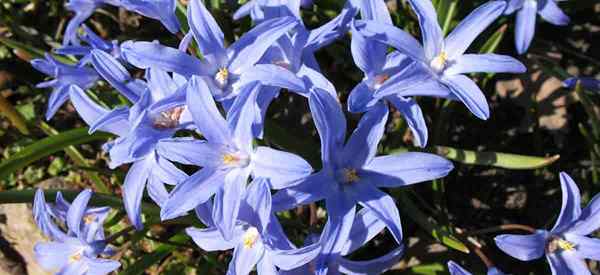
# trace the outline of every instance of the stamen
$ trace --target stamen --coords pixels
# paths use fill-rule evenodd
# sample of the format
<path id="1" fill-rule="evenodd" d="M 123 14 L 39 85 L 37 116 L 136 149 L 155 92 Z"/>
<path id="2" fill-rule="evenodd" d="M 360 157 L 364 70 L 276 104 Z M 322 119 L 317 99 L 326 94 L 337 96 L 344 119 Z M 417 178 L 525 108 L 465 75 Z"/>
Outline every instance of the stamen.
<path id="1" fill-rule="evenodd" d="M 259 237 L 259 233 L 256 227 L 251 227 L 247 229 L 242 238 L 243 239 L 243 243 L 245 248 L 249 249 L 253 248 L 257 241 Z"/>
<path id="2" fill-rule="evenodd" d="M 358 181 L 360 178 L 357 173 L 356 169 L 352 169 L 346 168 L 343 170 L 344 174 L 344 182 L 347 183 L 352 183 Z"/>
<path id="3" fill-rule="evenodd" d="M 93 222 L 94 222 L 96 216 L 94 214 L 90 214 L 85 216 L 84 216 L 83 220 L 85 224 L 89 224 L 88 225 L 92 223 Z"/>
<path id="4" fill-rule="evenodd" d="M 442 51 L 439 55 L 432 59 L 430 63 L 431 68 L 433 68 L 436 72 L 440 72 L 444 70 L 446 66 L 448 60 L 448 56 L 447 53 Z"/>
<path id="5" fill-rule="evenodd" d="M 273 61 L 272 64 L 275 65 L 279 66 L 286 69 L 290 69 L 290 65 L 287 61 L 283 60 L 276 60 L 278 61 Z"/>
<path id="6" fill-rule="evenodd" d="M 175 128 L 180 125 L 179 124 L 179 120 L 184 110 L 184 107 L 179 106 L 181 107 L 176 107 L 170 110 L 162 112 L 155 118 L 153 124 L 154 128 L 159 129 L 171 129 Z"/>
<path id="7" fill-rule="evenodd" d="M 68 257 L 69 262 L 76 262 L 81 260 L 82 256 L 82 251 L 79 251 Z"/>
<path id="8" fill-rule="evenodd" d="M 229 76 L 229 72 L 228 69 L 223 67 L 219 69 L 214 78 L 217 83 L 221 88 L 227 85 L 228 80 Z"/>
<path id="9" fill-rule="evenodd" d="M 576 245 L 559 237 L 552 237 L 548 243 L 547 244 L 546 249 L 548 253 L 553 253 L 559 250 L 566 251 L 572 251 L 576 249 Z"/>
<path id="10" fill-rule="evenodd" d="M 240 158 L 238 156 L 231 154 L 226 154 L 224 155 L 223 156 L 223 163 L 227 165 L 233 165 L 239 162 Z"/>
<path id="11" fill-rule="evenodd" d="M 383 83 L 389 79 L 391 77 L 387 74 L 382 74 L 374 77 L 375 88 L 378 88 L 383 85 Z"/>

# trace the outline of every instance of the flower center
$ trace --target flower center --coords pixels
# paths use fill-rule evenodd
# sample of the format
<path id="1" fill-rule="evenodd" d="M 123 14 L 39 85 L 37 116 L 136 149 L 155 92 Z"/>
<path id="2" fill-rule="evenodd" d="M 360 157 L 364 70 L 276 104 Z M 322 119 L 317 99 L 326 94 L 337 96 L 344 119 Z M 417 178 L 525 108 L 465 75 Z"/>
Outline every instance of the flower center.
<path id="1" fill-rule="evenodd" d="M 84 216 L 83 220 L 85 224 L 89 225 L 90 224 L 94 222 L 95 218 L 96 218 L 94 214 L 91 214 Z"/>
<path id="2" fill-rule="evenodd" d="M 248 165 L 249 163 L 249 158 L 244 154 L 240 152 L 236 152 L 238 153 L 227 153 L 222 155 L 222 159 L 223 163 L 224 164 L 228 166 L 239 167 L 243 167 Z"/>
<path id="3" fill-rule="evenodd" d="M 76 262 L 81 260 L 82 256 L 82 252 L 80 249 L 79 251 L 73 254 L 68 258 L 69 262 Z"/>
<path id="4" fill-rule="evenodd" d="M 358 181 L 360 178 L 357 173 L 356 169 L 343 168 L 343 179 L 344 183 L 352 183 Z"/>
<path id="5" fill-rule="evenodd" d="M 154 118 L 153 124 L 154 128 L 159 129 L 171 129 L 175 128 L 180 125 L 179 124 L 179 120 L 184 110 L 184 107 L 179 106 L 181 107 L 176 107 L 170 110 L 161 112 L 156 118 Z"/>
<path id="6" fill-rule="evenodd" d="M 436 72 L 440 72 L 444 70 L 447 64 L 448 58 L 448 56 L 446 52 L 442 51 L 439 55 L 432 59 L 430 63 L 431 68 L 435 70 Z"/>
<path id="7" fill-rule="evenodd" d="M 227 68 L 224 67 L 219 69 L 214 78 L 218 85 L 222 88 L 227 85 L 229 76 L 229 72 Z"/>
<path id="8" fill-rule="evenodd" d="M 245 248 L 249 249 L 253 248 L 257 241 L 259 237 L 259 233 L 256 227 L 251 227 L 247 229 L 242 238 L 243 243 Z"/>
<path id="9" fill-rule="evenodd" d="M 557 251 L 557 250 L 568 251 L 572 251 L 576 249 L 576 245 L 559 237 L 553 237 L 548 243 L 546 248 L 548 252 L 549 253 L 553 253 Z"/>
<path id="10" fill-rule="evenodd" d="M 374 77 L 374 81 L 375 85 L 374 85 L 376 89 L 382 86 L 385 81 L 386 81 L 391 77 L 387 74 L 381 74 Z"/>

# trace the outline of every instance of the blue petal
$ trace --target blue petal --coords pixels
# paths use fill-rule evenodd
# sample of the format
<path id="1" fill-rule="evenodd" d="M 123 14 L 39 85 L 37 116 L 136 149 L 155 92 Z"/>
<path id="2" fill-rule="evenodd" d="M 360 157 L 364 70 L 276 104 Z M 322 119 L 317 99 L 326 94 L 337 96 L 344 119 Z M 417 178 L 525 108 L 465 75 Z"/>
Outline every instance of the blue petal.
<path id="1" fill-rule="evenodd" d="M 267 64 L 258 64 L 249 69 L 252 73 L 243 74 L 240 81 L 243 85 L 251 82 L 256 81 L 265 86 L 272 86 L 287 89 L 290 91 L 299 93 L 305 96 L 308 94 L 303 80 L 287 69 L 277 65 Z"/>
<path id="2" fill-rule="evenodd" d="M 324 198 L 330 194 L 331 188 L 330 186 L 334 184 L 334 180 L 329 177 L 325 172 L 320 172 L 309 176 L 295 186 L 281 190 L 274 194 L 273 199 L 273 211 L 282 211 L 294 208 L 298 206 L 310 203 Z"/>
<path id="3" fill-rule="evenodd" d="M 186 232 L 200 248 L 208 252 L 217 251 L 229 250 L 235 247 L 235 243 L 224 239 L 219 231 L 215 228 L 211 228 L 197 229 L 199 228 L 187 227 Z"/>
<path id="4" fill-rule="evenodd" d="M 456 263 L 452 261 L 449 261 L 448 264 L 448 268 L 451 275 L 471 275 L 471 273 L 466 270 Z"/>
<path id="5" fill-rule="evenodd" d="M 592 275 L 585 261 L 585 260 L 579 258 L 574 255 L 568 255 L 565 253 L 557 254 L 559 253 L 554 253 L 550 254 L 547 254 L 546 257 L 551 267 L 552 275 Z"/>
<path id="6" fill-rule="evenodd" d="M 41 266 L 46 269 L 59 269 L 69 263 L 69 257 L 77 252 L 82 247 L 74 245 L 74 242 L 58 242 L 38 243 L 34 246 L 33 250 L 36 261 Z"/>
<path id="7" fill-rule="evenodd" d="M 324 167 L 325 166 L 331 165 L 335 158 L 335 152 L 341 151 L 344 142 L 346 131 L 346 121 L 340 104 L 336 98 L 322 90 L 317 90 L 312 92 L 309 99 L 309 106 L 318 132 L 321 140 L 321 155 Z"/>
<path id="8" fill-rule="evenodd" d="M 130 109 L 125 106 L 121 106 L 123 107 L 118 107 L 104 114 L 99 117 L 90 125 L 89 132 L 90 134 L 96 132 L 97 130 L 115 128 L 121 125 L 125 125 L 130 113 Z"/>
<path id="9" fill-rule="evenodd" d="M 504 12 L 505 15 L 508 15 L 513 13 L 517 10 L 521 9 L 523 5 L 524 1 L 525 0 L 508 0 L 508 3 L 506 8 Z"/>
<path id="10" fill-rule="evenodd" d="M 354 22 L 354 27 L 364 35 L 368 39 L 374 39 L 391 46 L 403 53 L 416 60 L 426 61 L 425 53 L 419 42 L 406 32 L 391 25 L 386 24 L 374 21 L 364 20 L 359 20 Z"/>
<path id="11" fill-rule="evenodd" d="M 213 219 L 216 226 L 226 240 L 231 240 L 234 236 L 234 230 L 238 216 L 241 202 L 245 195 L 246 191 L 246 186 L 248 179 L 248 169 L 233 169 L 225 177 L 224 183 L 222 187 L 216 194 L 214 202 L 213 215 Z"/>
<path id="12" fill-rule="evenodd" d="M 298 249 L 284 250 L 276 250 L 270 251 L 268 256 L 276 266 L 283 270 L 289 270 L 294 269 L 303 265 L 311 261 L 316 258 L 320 251 L 320 243 L 309 245 Z"/>
<path id="13" fill-rule="evenodd" d="M 164 158 L 159 155 L 154 154 L 155 160 L 154 165 L 151 172 L 153 176 L 159 179 L 163 183 L 171 185 L 174 185 L 184 180 L 188 177 L 186 173 L 182 171 L 170 162 Z"/>
<path id="14" fill-rule="evenodd" d="M 77 30 L 85 20 L 90 17 L 99 4 L 98 2 L 94 1 L 87 3 L 76 1 L 73 3 L 67 3 L 66 5 L 67 9 L 76 12 L 75 16 L 69 21 L 65 30 L 63 41 L 63 45 L 72 44 L 78 44 L 79 42 L 77 38 Z"/>
<path id="15" fill-rule="evenodd" d="M 155 19 L 159 20 L 171 33 L 177 33 L 181 27 L 175 14 L 176 8 L 176 0 L 156 0 L 152 1 L 140 0 L 122 0 L 121 6 L 128 10 L 134 11 L 144 16 Z"/>
<path id="16" fill-rule="evenodd" d="M 404 254 L 404 247 L 403 245 L 393 250 L 385 255 L 375 259 L 367 261 L 352 261 L 341 258 L 339 260 L 339 271 L 345 274 L 351 275 L 374 274 L 381 274 L 392 267 L 400 261 L 400 259 Z"/>
<path id="17" fill-rule="evenodd" d="M 263 256 L 259 261 L 257 264 L 257 274 L 266 275 L 289 275 L 284 273 L 286 271 L 283 271 L 279 272 L 273 262 L 271 258 L 267 256 Z"/>
<path id="18" fill-rule="evenodd" d="M 210 227 L 214 227 L 214 222 L 212 219 L 212 213 L 213 205 L 211 200 L 209 200 L 204 203 L 200 204 L 194 209 L 196 215 L 205 226 Z"/>
<path id="19" fill-rule="evenodd" d="M 522 9 L 517 13 L 515 27 L 515 43 L 518 54 L 524 54 L 528 49 L 532 41 L 535 34 L 536 13 L 537 9 L 537 1 L 525 1 Z"/>
<path id="20" fill-rule="evenodd" d="M 521 235 L 507 234 L 496 236 L 494 239 L 496 244 L 500 250 L 513 257 L 523 261 L 528 261 L 540 258 L 545 254 L 545 248 L 549 232 L 542 230 L 538 230 L 536 233 L 527 235 Z"/>
<path id="21" fill-rule="evenodd" d="M 342 152 L 344 160 L 347 160 L 349 167 L 361 167 L 370 162 L 377 152 L 378 145 L 384 133 L 389 111 L 387 105 L 383 104 L 379 104 L 371 110 L 363 115 L 357 127 L 350 137 Z"/>
<path id="22" fill-rule="evenodd" d="M 374 96 L 378 98 L 390 95 L 408 93 L 412 95 L 418 95 L 414 88 L 432 81 L 433 80 L 430 73 L 424 69 L 421 65 L 413 63 L 407 67 L 395 73 L 388 79 L 375 91 Z"/>
<path id="23" fill-rule="evenodd" d="M 198 139 L 184 137 L 184 138 L 163 139 L 159 141 L 156 147 L 158 154 L 172 161 L 187 165 L 192 165 L 215 168 L 222 163 L 222 155 L 220 146 Z"/>
<path id="24" fill-rule="evenodd" d="M 300 157 L 296 155 L 286 152 L 273 149 L 267 147 L 259 146 L 255 151 L 252 157 L 253 171 L 253 175 L 256 177 L 264 177 L 269 179 L 273 189 L 281 189 L 293 186 L 298 183 L 298 181 L 310 175 L 313 170 L 309 163 Z"/>
<path id="25" fill-rule="evenodd" d="M 588 235 L 592 233 L 600 228 L 600 195 L 596 195 L 583 210 L 582 210 L 577 222 L 570 228 L 569 227 L 568 232 L 580 235 Z"/>
<path id="26" fill-rule="evenodd" d="M 381 0 L 371 0 L 367 1 L 359 0 L 352 3 L 359 9 L 361 14 L 361 18 L 367 20 L 375 20 L 379 22 L 388 24 L 392 25 L 393 23 L 388 9 L 385 1 Z"/>
<path id="27" fill-rule="evenodd" d="M 389 96 L 385 98 L 390 101 L 398 111 L 402 113 L 404 119 L 411 130 L 413 135 L 413 142 L 415 146 L 423 148 L 427 145 L 428 137 L 428 131 L 427 127 L 426 122 L 421 109 L 415 100 L 409 98 L 405 98 L 400 96 Z"/>
<path id="28" fill-rule="evenodd" d="M 567 229 L 571 225 L 578 220 L 582 212 L 581 207 L 581 198 L 579 189 L 576 184 L 570 176 L 564 172 L 560 172 L 560 178 L 562 194 L 562 204 L 560 213 L 558 218 L 551 232 L 561 232 Z"/>
<path id="29" fill-rule="evenodd" d="M 373 92 L 374 92 L 364 81 L 356 85 L 350 93 L 347 101 L 348 107 L 348 111 L 354 113 L 360 113 L 365 112 L 374 106 L 381 98 L 374 97 Z"/>
<path id="30" fill-rule="evenodd" d="M 76 86 L 72 85 L 69 88 L 69 95 L 70 99 L 76 110 L 84 121 L 89 125 L 93 125 L 97 120 L 108 113 L 109 111 L 100 106 L 91 100 L 85 93 L 82 89 Z M 129 130 L 129 126 L 127 120 L 120 120 L 100 128 L 98 129 L 105 131 L 121 136 L 126 135 Z"/>
<path id="31" fill-rule="evenodd" d="M 317 274 L 327 274 L 327 270 L 332 269 L 332 271 L 337 269 L 336 267 L 331 265 L 335 264 L 332 260 L 340 256 L 340 254 L 348 240 L 349 236 L 355 216 L 356 207 L 355 206 L 355 201 L 349 198 L 342 193 L 338 196 L 331 196 L 326 201 L 326 205 L 328 213 L 328 219 L 322 234 L 320 242 L 322 243 L 322 255 L 317 260 L 316 266 Z"/>
<path id="32" fill-rule="evenodd" d="M 200 50 L 203 55 L 209 55 L 214 54 L 220 56 L 225 55 L 224 42 L 224 35 L 217 23 L 201 1 L 196 0 L 190 2 L 190 6 L 188 8 L 188 15 L 190 28 Z"/>
<path id="33" fill-rule="evenodd" d="M 109 84 L 115 88 L 128 99 L 132 102 L 136 102 L 144 91 L 139 89 L 140 87 L 135 84 L 137 82 L 132 82 L 131 74 L 111 55 L 100 50 L 92 50 L 91 55 L 91 60 L 93 65 L 96 70 Z"/>
<path id="34" fill-rule="evenodd" d="M 360 205 L 372 211 L 374 215 L 375 215 L 386 224 L 386 226 L 392 234 L 398 244 L 401 244 L 403 239 L 402 229 L 399 212 L 393 198 L 373 186 L 371 182 L 365 181 L 363 182 L 358 182 L 363 185 L 357 188 L 357 192 L 355 195 Z"/>
<path id="35" fill-rule="evenodd" d="M 578 83 L 584 88 L 587 89 L 594 91 L 600 91 L 600 80 L 590 77 L 581 77 L 577 78 L 570 78 L 566 80 L 563 82 L 563 86 L 570 88 L 575 88 Z"/>
<path id="36" fill-rule="evenodd" d="M 301 66 L 297 74 L 300 77 L 304 80 L 307 89 L 312 90 L 320 89 L 325 91 L 335 97 L 337 97 L 337 93 L 332 83 L 323 75 L 318 71 L 314 69 L 307 66 Z M 308 97 L 310 95 L 305 95 Z"/>
<path id="37" fill-rule="evenodd" d="M 514 58 L 506 55 L 488 54 L 465 54 L 454 60 L 454 61 L 444 72 L 444 74 L 451 75 L 481 72 L 492 73 L 523 73 L 528 69 L 521 62 Z"/>
<path id="38" fill-rule="evenodd" d="M 474 115 L 483 120 L 487 120 L 489 118 L 490 114 L 489 106 L 486 99 L 484 94 L 479 88 L 472 80 L 467 77 L 463 75 L 456 75 L 444 77 L 443 81 L 452 91 L 454 95 L 462 101 L 465 105 Z"/>
<path id="39" fill-rule="evenodd" d="M 328 45 L 332 43 L 340 37 L 346 34 L 349 28 L 350 21 L 358 14 L 358 10 L 350 5 L 346 5 L 342 10 L 336 17 L 325 24 L 317 28 L 318 29 L 311 30 L 309 36 L 306 47 L 306 51 L 313 52 Z"/>
<path id="40" fill-rule="evenodd" d="M 259 232 L 265 232 L 270 220 L 271 216 L 272 199 L 270 194 L 269 181 L 263 178 L 257 178 L 248 186 L 242 206 L 239 219 L 254 225 L 259 229 Z"/>
<path id="41" fill-rule="evenodd" d="M 387 47 L 383 44 L 376 41 L 366 39 L 363 35 L 352 26 L 352 30 L 351 51 L 354 62 L 358 68 L 359 68 L 367 75 L 375 74 L 381 71 L 385 63 L 385 58 Z M 372 3 L 376 1 L 368 1 Z"/>
<path id="42" fill-rule="evenodd" d="M 445 176 L 454 168 L 452 163 L 444 158 L 433 154 L 413 152 L 377 157 L 364 168 L 365 176 L 378 187 L 395 187 L 404 186 L 416 183 L 440 178 Z M 403 163 L 403 165 L 398 165 L 398 163 Z"/>
<path id="43" fill-rule="evenodd" d="M 229 70 L 237 74 L 241 74 L 247 71 L 252 66 L 257 63 L 269 47 L 270 47 L 282 36 L 298 24 L 297 18 L 289 17 L 282 18 L 276 18 L 265 21 L 244 34 L 243 36 L 228 48 L 228 54 L 230 61 Z"/>
<path id="44" fill-rule="evenodd" d="M 263 244 L 259 241 L 251 248 L 246 248 L 242 242 L 238 243 L 234 250 L 233 257 L 229 265 L 229 269 L 227 274 L 234 275 L 246 275 L 250 273 L 253 268 L 264 255 L 265 250 Z"/>
<path id="45" fill-rule="evenodd" d="M 44 235 L 48 236 L 50 239 L 60 241 L 66 238 L 68 236 L 52 221 L 51 214 L 51 210 L 46 203 L 42 189 L 37 189 L 35 195 L 33 205 L 33 213 L 34 219 L 38 227 Z"/>
<path id="46" fill-rule="evenodd" d="M 144 189 L 151 170 L 150 162 L 146 160 L 142 160 L 134 163 L 130 168 L 125 178 L 122 190 L 123 202 L 128 216 L 131 223 L 135 226 L 137 230 L 141 230 L 143 226 L 141 218 L 141 205 Z"/>
<path id="47" fill-rule="evenodd" d="M 341 252 L 342 256 L 348 255 L 358 249 L 364 245 L 372 239 L 383 230 L 386 226 L 384 222 L 378 218 L 378 216 L 372 211 L 367 208 L 363 208 L 357 213 L 349 235 L 349 239 Z"/>
<path id="48" fill-rule="evenodd" d="M 153 201 L 158 205 L 162 207 L 168 198 L 169 194 L 167 189 L 166 189 L 164 184 L 156 177 L 155 176 L 151 176 L 148 180 L 146 187 L 147 189 L 148 194 Z"/>
<path id="49" fill-rule="evenodd" d="M 69 93 L 70 87 L 71 85 L 68 86 L 64 85 L 66 86 L 61 86 L 54 90 L 53 91 L 50 96 L 48 100 L 48 107 L 46 112 L 45 115 L 46 120 L 50 120 L 56 113 L 61 106 L 69 99 Z"/>
<path id="50" fill-rule="evenodd" d="M 224 144 L 228 144 L 231 139 L 231 134 L 226 121 L 219 111 L 207 85 L 205 81 L 201 78 L 193 76 L 189 81 L 187 93 L 187 104 L 188 108 L 191 113 L 195 123 L 202 135 L 210 142 Z"/>
<path id="51" fill-rule="evenodd" d="M 250 152 L 252 148 L 253 134 L 253 126 L 258 114 L 257 105 L 257 96 L 261 89 L 261 85 L 256 82 L 248 84 L 241 88 L 239 96 L 235 98 L 234 102 L 227 115 L 227 120 L 229 128 L 232 132 L 232 136 L 237 147 L 246 152 Z"/>
<path id="52" fill-rule="evenodd" d="M 172 191 L 168 199 L 165 203 L 161 210 L 161 219 L 163 220 L 172 219 L 183 215 L 194 208 L 198 205 L 205 202 L 210 199 L 224 183 L 225 171 L 208 168 L 204 168 L 193 174 L 183 182 L 179 183 Z"/>
<path id="53" fill-rule="evenodd" d="M 101 258 L 93 259 L 89 258 L 84 262 L 86 262 L 88 269 L 86 273 L 86 275 L 103 275 L 108 274 L 114 271 L 120 267 L 120 263 L 118 261 L 106 259 L 99 259 Z"/>
<path id="54" fill-rule="evenodd" d="M 92 193 L 91 189 L 86 189 L 78 194 L 72 203 L 67 213 L 66 220 L 67 225 L 69 229 L 69 232 L 73 232 L 77 237 L 83 238 L 85 236 L 81 236 L 81 222 L 86 211 L 88 203 L 91 197 Z"/>
<path id="55" fill-rule="evenodd" d="M 153 102 L 157 102 L 162 99 L 167 97 L 174 93 L 178 88 L 178 87 L 174 80 L 170 77 L 168 73 L 156 67 L 152 67 L 146 70 L 146 78 L 148 83 L 148 87 L 152 95 Z"/>
<path id="56" fill-rule="evenodd" d="M 212 68 L 198 59 L 176 49 L 168 47 L 152 42 L 140 42 L 126 41 L 121 46 L 121 54 L 124 59 L 131 64 L 139 68 L 146 69 L 152 67 L 156 67 L 170 72 L 174 72 L 187 77 L 194 75 L 209 75 Z"/>
<path id="57" fill-rule="evenodd" d="M 444 45 L 444 39 L 442 31 L 438 22 L 438 17 L 435 9 L 431 1 L 413 0 L 408 1 L 411 5 L 417 16 L 420 26 L 426 58 L 430 60 L 440 54 Z"/>
<path id="58" fill-rule="evenodd" d="M 506 1 L 490 1 L 477 8 L 466 17 L 461 22 L 448 36 L 445 40 L 445 50 L 451 60 L 463 54 L 479 34 L 483 31 L 501 15 L 506 7 Z"/>
<path id="59" fill-rule="evenodd" d="M 589 259 L 596 261 L 600 260 L 600 239 L 573 234 L 564 234 L 565 240 L 570 242 L 576 245 L 575 252 L 579 258 Z"/>
<path id="60" fill-rule="evenodd" d="M 548 22 L 552 24 L 561 26 L 568 25 L 571 19 L 558 7 L 557 3 L 553 0 L 543 0 L 538 3 L 538 12 L 543 19 Z"/>

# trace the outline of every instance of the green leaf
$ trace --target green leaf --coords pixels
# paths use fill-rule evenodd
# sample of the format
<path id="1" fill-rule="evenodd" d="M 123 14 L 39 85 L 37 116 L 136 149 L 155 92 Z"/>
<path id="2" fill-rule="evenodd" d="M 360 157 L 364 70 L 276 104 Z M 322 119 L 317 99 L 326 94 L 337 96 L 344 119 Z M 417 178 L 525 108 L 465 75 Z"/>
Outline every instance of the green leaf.
<path id="1" fill-rule="evenodd" d="M 136 275 L 143 274 L 145 271 L 147 269 L 153 265 L 158 263 L 178 248 L 177 246 L 170 244 L 161 244 L 150 254 L 145 255 L 138 260 L 132 265 L 125 270 L 118 274 L 123 275 Z M 170 238 L 169 237 L 169 242 L 180 243 L 186 242 L 190 239 L 187 235 L 183 234 L 177 234 Z"/>
<path id="2" fill-rule="evenodd" d="M 442 244 L 448 247 L 468 254 L 470 251 L 467 246 L 456 237 L 448 230 L 441 226 L 431 217 L 429 217 L 417 207 L 413 201 L 408 197 L 404 191 L 398 189 L 392 190 L 392 191 L 402 207 L 400 209 L 403 215 L 406 215 L 424 230 L 428 232 L 431 236 Z"/>
<path id="3" fill-rule="evenodd" d="M 504 24 L 488 39 L 480 49 L 479 51 L 481 54 L 492 53 L 496 52 L 496 51 L 500 44 L 503 38 L 508 26 L 507 24 Z"/>
<path id="4" fill-rule="evenodd" d="M 548 157 L 538 157 L 504 153 L 494 152 L 473 151 L 441 146 L 437 146 L 431 151 L 434 153 L 452 160 L 466 164 L 491 166 L 516 170 L 524 170 L 535 169 L 545 167 L 553 163 L 559 159 L 561 155 L 556 155 Z"/>
<path id="5" fill-rule="evenodd" d="M 446 271 L 446 267 L 442 264 L 438 263 L 433 263 L 431 264 L 424 264 L 412 267 L 411 270 L 414 274 L 427 275 L 437 275 L 438 273 L 442 273 Z"/>
<path id="6" fill-rule="evenodd" d="M 88 134 L 88 128 L 78 128 L 67 131 L 40 140 L 26 147 L 22 150 L 0 164 L 0 179 L 3 179 L 18 170 L 25 167 L 33 162 L 43 158 L 68 147 L 68 146 L 82 144 L 97 140 L 107 140 L 112 135 L 105 133 Z"/>
<path id="7" fill-rule="evenodd" d="M 4 96 L 0 95 L 0 114 L 3 114 L 19 131 L 22 135 L 29 135 L 29 131 L 25 120 L 21 114 L 17 111 L 9 101 L 4 98 Z"/>

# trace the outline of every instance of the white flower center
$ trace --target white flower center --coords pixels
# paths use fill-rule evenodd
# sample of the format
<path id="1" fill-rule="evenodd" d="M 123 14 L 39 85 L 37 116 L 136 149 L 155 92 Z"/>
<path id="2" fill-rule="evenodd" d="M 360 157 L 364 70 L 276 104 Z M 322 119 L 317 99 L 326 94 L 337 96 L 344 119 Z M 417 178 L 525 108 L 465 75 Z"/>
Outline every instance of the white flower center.
<path id="1" fill-rule="evenodd" d="M 259 237 L 259 233 L 256 227 L 249 227 L 243 235 L 242 238 L 243 243 L 245 248 L 249 249 L 253 248 L 257 241 Z"/>
<path id="2" fill-rule="evenodd" d="M 345 168 L 343 170 L 343 181 L 348 184 L 353 183 L 359 180 L 360 178 L 356 170 L 357 169 Z"/>
<path id="3" fill-rule="evenodd" d="M 234 153 L 226 153 L 222 155 L 222 161 L 225 165 L 233 167 L 244 167 L 248 165 L 249 165 L 250 161 L 249 157 L 245 154 L 241 152 L 236 152 Z"/>
<path id="4" fill-rule="evenodd" d="M 547 252 L 549 253 L 553 253 L 559 250 L 564 251 L 572 251 L 576 249 L 576 245 L 571 242 L 570 242 L 559 237 L 552 237 L 548 242 L 546 248 Z"/>
<path id="5" fill-rule="evenodd" d="M 222 69 L 221 67 L 215 75 L 214 78 L 216 82 L 219 86 L 221 88 L 225 87 L 228 84 L 229 72 L 227 68 L 223 67 Z"/>
<path id="6" fill-rule="evenodd" d="M 184 107 L 176 107 L 170 110 L 161 112 L 158 116 L 154 118 L 153 124 L 154 128 L 159 129 L 171 129 L 175 128 L 180 125 L 179 124 L 179 120 L 184 110 Z"/>
<path id="7" fill-rule="evenodd" d="M 448 56 L 446 52 L 442 51 L 439 55 L 432 59 L 430 63 L 430 66 L 434 71 L 439 72 L 443 71 L 445 68 L 447 64 L 448 60 Z"/>

